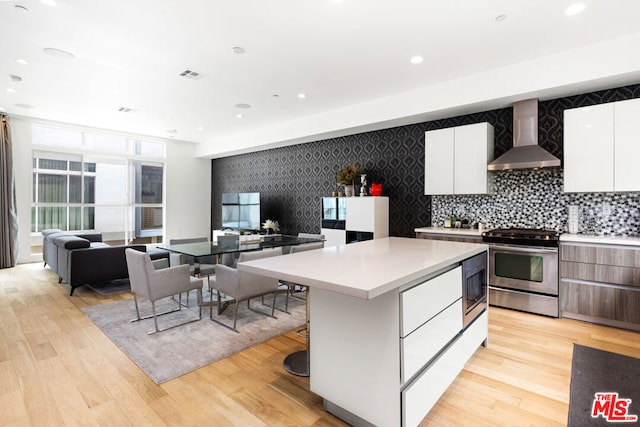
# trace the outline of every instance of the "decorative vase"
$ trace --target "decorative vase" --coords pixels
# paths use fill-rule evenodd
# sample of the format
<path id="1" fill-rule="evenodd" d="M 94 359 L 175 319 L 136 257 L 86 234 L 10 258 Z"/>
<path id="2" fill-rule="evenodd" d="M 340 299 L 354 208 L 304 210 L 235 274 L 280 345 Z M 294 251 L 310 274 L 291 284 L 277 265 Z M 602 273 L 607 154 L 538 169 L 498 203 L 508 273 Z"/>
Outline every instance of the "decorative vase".
<path id="1" fill-rule="evenodd" d="M 382 183 L 378 184 L 374 183 L 372 183 L 369 190 L 369 194 L 372 196 L 381 196 L 382 192 Z"/>
<path id="2" fill-rule="evenodd" d="M 353 197 L 355 194 L 354 185 L 352 184 L 348 184 L 344 186 L 345 190 L 345 196 L 348 197 Z"/>

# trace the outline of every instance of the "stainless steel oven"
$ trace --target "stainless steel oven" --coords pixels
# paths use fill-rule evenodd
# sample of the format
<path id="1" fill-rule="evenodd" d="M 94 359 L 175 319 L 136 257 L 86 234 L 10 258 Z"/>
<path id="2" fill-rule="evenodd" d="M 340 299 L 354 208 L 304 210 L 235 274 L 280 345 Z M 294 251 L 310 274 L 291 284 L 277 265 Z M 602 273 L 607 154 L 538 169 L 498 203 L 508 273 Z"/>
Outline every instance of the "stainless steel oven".
<path id="1" fill-rule="evenodd" d="M 558 295 L 558 249 L 527 246 L 497 245 L 490 245 L 489 255 L 490 263 L 489 282 L 494 286 L 553 295 Z"/>
<path id="2" fill-rule="evenodd" d="M 554 231 L 518 229 L 498 229 L 483 233 L 483 240 L 489 244 L 489 301 L 490 305 L 515 309 L 554 317 L 558 317 L 559 312 L 558 301 L 558 247 L 559 233 Z"/>

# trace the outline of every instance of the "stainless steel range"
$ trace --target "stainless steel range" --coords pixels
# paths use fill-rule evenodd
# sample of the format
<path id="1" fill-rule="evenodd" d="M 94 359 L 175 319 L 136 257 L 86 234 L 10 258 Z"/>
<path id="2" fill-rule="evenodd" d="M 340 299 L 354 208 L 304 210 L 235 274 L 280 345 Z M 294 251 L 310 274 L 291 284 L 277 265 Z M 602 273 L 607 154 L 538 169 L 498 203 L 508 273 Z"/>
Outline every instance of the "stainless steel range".
<path id="1" fill-rule="evenodd" d="M 558 247 L 560 232 L 552 230 L 508 228 L 483 231 L 482 236 L 483 241 L 489 244 L 489 304 L 502 307 L 555 317 L 559 315 L 558 298 Z"/>

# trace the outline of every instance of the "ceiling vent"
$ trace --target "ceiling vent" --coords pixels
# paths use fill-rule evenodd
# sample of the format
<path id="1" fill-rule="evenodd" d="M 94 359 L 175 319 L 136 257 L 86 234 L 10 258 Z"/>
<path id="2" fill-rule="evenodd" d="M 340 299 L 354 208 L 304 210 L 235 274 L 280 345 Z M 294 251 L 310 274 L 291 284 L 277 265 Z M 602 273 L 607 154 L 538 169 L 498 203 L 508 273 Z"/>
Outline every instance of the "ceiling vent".
<path id="1" fill-rule="evenodd" d="M 188 69 L 187 69 L 182 72 L 179 75 L 188 79 L 195 80 L 199 80 L 202 76 L 202 74 L 196 71 Z"/>
<path id="2" fill-rule="evenodd" d="M 134 108 L 126 107 L 121 107 L 117 109 L 119 112 L 128 113 L 133 113 L 139 111 L 135 109 Z"/>

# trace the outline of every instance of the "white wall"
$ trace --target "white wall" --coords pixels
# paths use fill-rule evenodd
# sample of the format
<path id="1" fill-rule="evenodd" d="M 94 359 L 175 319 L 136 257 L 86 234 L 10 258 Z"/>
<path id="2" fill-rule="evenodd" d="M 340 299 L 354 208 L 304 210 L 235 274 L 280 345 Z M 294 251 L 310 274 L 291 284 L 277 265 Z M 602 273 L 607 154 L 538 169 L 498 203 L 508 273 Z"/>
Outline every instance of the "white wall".
<path id="1" fill-rule="evenodd" d="M 211 164 L 210 160 L 195 158 L 196 145 L 168 140 L 165 174 L 165 185 L 166 205 L 164 222 L 165 226 L 165 240 L 172 238 L 210 236 L 210 226 Z M 19 246 L 18 263 L 42 262 L 41 255 L 31 256 L 30 249 L 33 239 L 40 239 L 39 232 L 34 237 L 31 233 L 32 167 L 31 126 L 31 120 L 24 118 L 10 117 L 11 126 L 19 226 Z M 152 141 L 158 138 L 147 138 Z"/>
<path id="2" fill-rule="evenodd" d="M 165 243 L 174 238 L 211 237 L 211 160 L 196 158 L 196 145 L 172 141 L 167 145 L 166 191 L 167 199 L 165 217 Z"/>

